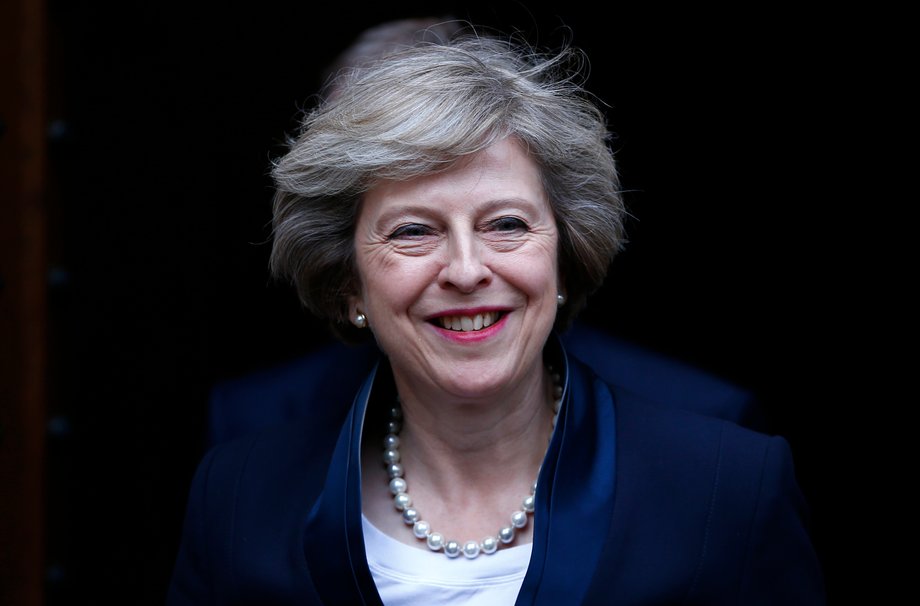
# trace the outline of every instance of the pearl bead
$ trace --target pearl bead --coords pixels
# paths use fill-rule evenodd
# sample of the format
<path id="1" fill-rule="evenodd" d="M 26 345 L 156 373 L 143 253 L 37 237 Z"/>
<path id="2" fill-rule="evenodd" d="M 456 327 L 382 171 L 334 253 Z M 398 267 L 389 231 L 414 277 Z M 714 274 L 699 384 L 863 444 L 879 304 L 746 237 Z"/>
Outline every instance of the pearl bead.
<path id="1" fill-rule="evenodd" d="M 448 540 L 444 546 L 444 552 L 449 558 L 454 558 L 460 555 L 461 549 L 460 543 L 454 540 Z"/>
<path id="2" fill-rule="evenodd" d="M 428 534 L 426 542 L 428 547 L 433 551 L 438 551 L 442 549 L 444 543 L 444 539 L 442 534 L 437 532 L 432 532 Z"/>
<path id="3" fill-rule="evenodd" d="M 402 414 L 401 407 L 396 406 L 389 409 L 389 418 L 393 420 L 397 420 L 397 421 L 402 419 Z"/>
<path id="4" fill-rule="evenodd" d="M 532 494 L 524 499 L 522 503 L 522 507 L 525 512 L 531 513 L 534 511 L 535 503 L 535 499 Z"/>
<path id="5" fill-rule="evenodd" d="M 427 521 L 419 520 L 414 524 L 413 528 L 413 532 L 416 537 L 420 539 L 426 538 L 430 532 L 430 525 Z"/>
<path id="6" fill-rule="evenodd" d="M 402 516 L 405 523 L 414 527 L 415 523 L 419 521 L 420 516 L 419 512 L 415 509 L 411 507 L 407 507 L 403 512 Z"/>
<path id="7" fill-rule="evenodd" d="M 391 434 L 397 434 L 401 429 L 401 423 L 395 420 L 391 420 L 387 422 L 387 432 Z"/>
<path id="8" fill-rule="evenodd" d="M 466 542 L 463 546 L 462 550 L 465 557 L 472 559 L 478 556 L 480 552 L 480 545 L 475 541 L 470 540 Z"/>
<path id="9" fill-rule="evenodd" d="M 492 554 L 497 550 L 498 546 L 498 540 L 494 536 L 489 536 L 482 539 L 481 544 L 482 551 L 487 554 Z"/>
<path id="10" fill-rule="evenodd" d="M 563 394 L 563 390 L 562 386 L 558 385 L 557 384 L 554 388 L 554 396 L 556 399 L 561 398 L 562 394 Z"/>
<path id="11" fill-rule="evenodd" d="M 507 544 L 513 541 L 515 533 L 514 532 L 514 528 L 510 526 L 507 526 L 500 529 L 498 535 L 499 540 L 503 543 Z"/>
<path id="12" fill-rule="evenodd" d="M 396 509 L 402 511 L 409 507 L 412 503 L 411 497 L 407 493 L 403 492 L 398 494 L 394 498 L 394 505 Z"/>
<path id="13" fill-rule="evenodd" d="M 400 454 L 398 450 L 392 449 L 386 449 L 383 454 L 383 459 L 386 464 L 391 464 L 400 462 Z"/>
<path id="14" fill-rule="evenodd" d="M 384 450 L 397 449 L 400 443 L 398 436 L 394 433 L 390 433 L 385 436 L 383 443 Z"/>
<path id="15" fill-rule="evenodd" d="M 400 477 L 396 477 L 391 480 L 389 484 L 389 489 L 393 495 L 397 495 L 400 493 L 405 493 L 407 489 L 407 483 L 404 479 Z"/>
<path id="16" fill-rule="evenodd" d="M 388 477 L 391 478 L 402 477 L 404 474 L 403 466 L 398 463 L 387 464 L 387 469 Z"/>
<path id="17" fill-rule="evenodd" d="M 511 519 L 512 525 L 516 528 L 523 528 L 527 523 L 527 515 L 525 511 L 517 511 L 511 514 Z"/>

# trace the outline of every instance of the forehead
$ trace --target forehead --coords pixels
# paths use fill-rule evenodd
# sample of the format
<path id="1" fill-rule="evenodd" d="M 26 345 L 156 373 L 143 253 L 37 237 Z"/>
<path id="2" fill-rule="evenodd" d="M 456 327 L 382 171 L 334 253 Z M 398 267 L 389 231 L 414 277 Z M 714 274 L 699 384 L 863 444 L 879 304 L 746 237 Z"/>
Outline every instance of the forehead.
<path id="1" fill-rule="evenodd" d="M 540 167 L 517 140 L 507 137 L 476 153 L 462 159 L 445 171 L 403 180 L 382 180 L 373 185 L 364 196 L 361 214 L 381 212 L 394 205 L 406 204 L 439 207 L 470 207 L 480 203 L 506 199 L 518 199 L 541 205 L 547 204 Z"/>

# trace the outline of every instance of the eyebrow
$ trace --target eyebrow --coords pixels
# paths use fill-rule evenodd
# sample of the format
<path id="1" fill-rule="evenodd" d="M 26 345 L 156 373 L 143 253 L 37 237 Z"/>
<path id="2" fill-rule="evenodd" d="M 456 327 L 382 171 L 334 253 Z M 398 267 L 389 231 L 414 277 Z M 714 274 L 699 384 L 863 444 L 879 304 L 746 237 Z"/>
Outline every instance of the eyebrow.
<path id="1" fill-rule="evenodd" d="M 378 225 L 406 215 L 412 215 L 435 219 L 440 214 L 439 207 L 435 206 L 406 203 L 389 208 L 380 215 L 375 222 Z M 530 212 L 538 212 L 539 204 L 528 198 L 512 196 L 492 199 L 487 200 L 477 205 L 477 211 L 487 213 L 503 207 L 517 207 Z"/>

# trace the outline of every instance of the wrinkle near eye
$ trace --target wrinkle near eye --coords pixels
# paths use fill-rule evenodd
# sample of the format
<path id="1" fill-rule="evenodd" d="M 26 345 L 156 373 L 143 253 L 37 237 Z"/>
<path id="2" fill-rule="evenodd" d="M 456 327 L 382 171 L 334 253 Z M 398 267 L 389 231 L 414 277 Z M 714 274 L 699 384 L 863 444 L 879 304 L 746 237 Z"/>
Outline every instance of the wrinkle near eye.
<path id="1" fill-rule="evenodd" d="M 418 256 L 429 254 L 433 252 L 437 249 L 439 244 L 436 239 L 427 239 L 416 241 L 412 241 L 394 240 L 389 242 L 391 251 L 401 254 Z"/>

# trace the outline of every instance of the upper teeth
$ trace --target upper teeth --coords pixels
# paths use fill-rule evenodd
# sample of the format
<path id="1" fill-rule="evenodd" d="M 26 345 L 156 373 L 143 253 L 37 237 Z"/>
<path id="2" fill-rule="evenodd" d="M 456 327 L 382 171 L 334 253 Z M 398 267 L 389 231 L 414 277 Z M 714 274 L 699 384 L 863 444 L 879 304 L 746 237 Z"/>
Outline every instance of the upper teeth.
<path id="1" fill-rule="evenodd" d="M 443 328 L 456 331 L 468 331 L 479 330 L 493 324 L 498 318 L 498 312 L 486 312 L 468 316 L 443 316 L 437 319 Z"/>

